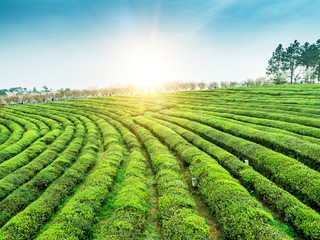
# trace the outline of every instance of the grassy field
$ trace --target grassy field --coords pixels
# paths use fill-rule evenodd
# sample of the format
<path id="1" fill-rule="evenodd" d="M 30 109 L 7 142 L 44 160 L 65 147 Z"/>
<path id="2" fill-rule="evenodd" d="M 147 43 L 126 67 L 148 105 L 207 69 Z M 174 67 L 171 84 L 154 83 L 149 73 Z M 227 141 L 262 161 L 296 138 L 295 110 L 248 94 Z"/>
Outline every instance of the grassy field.
<path id="1" fill-rule="evenodd" d="M 201 91 L 141 95 L 119 96 L 34 105 L 3 107 L 0 112 L 0 239 L 191 239 L 320 239 L 320 84 L 292 85 L 230 88 Z"/>

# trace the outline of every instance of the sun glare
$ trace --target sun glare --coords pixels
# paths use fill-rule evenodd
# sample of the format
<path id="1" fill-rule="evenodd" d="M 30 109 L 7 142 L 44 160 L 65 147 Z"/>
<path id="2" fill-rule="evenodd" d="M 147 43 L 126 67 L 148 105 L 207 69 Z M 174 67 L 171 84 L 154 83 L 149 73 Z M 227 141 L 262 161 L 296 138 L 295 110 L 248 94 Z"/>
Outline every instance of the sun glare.
<path id="1" fill-rule="evenodd" d="M 132 69 L 133 75 L 132 81 L 136 84 L 141 85 L 157 85 L 159 80 L 159 76 L 161 76 L 165 70 L 164 61 L 165 63 L 165 57 L 161 50 L 154 46 L 137 46 L 131 53 L 130 60 L 130 64 Z"/>
<path id="2" fill-rule="evenodd" d="M 175 62 L 177 62 L 177 58 L 174 50 L 171 44 L 154 40 L 141 40 L 139 41 L 128 40 L 125 44 L 118 45 L 118 51 L 112 55 L 117 57 L 113 60 L 117 62 L 117 79 L 121 75 L 122 82 L 143 87 L 152 87 L 161 85 L 166 81 L 173 81 L 172 77 L 175 73 Z"/>

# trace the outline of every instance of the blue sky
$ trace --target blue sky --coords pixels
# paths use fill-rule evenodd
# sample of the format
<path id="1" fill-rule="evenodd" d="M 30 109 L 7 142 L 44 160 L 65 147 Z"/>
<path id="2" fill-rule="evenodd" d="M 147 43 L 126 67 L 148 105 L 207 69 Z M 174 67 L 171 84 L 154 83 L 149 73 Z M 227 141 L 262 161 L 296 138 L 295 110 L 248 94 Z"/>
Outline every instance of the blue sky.
<path id="1" fill-rule="evenodd" d="M 281 42 L 285 47 L 296 39 L 301 42 L 314 42 L 320 38 L 318 27 L 320 23 L 320 1 L 312 0 L 284 0 L 280 1 L 240 0 L 183 0 L 120 0 L 114 1 L 104 0 L 0 0 L 0 88 L 7 88 L 19 86 L 30 88 L 34 86 L 40 88 L 45 85 L 54 89 L 70 87 L 69 88 L 105 87 L 122 83 L 145 83 L 144 78 L 148 78 L 150 82 L 158 83 L 180 79 L 186 81 L 240 81 L 265 75 L 267 62 L 277 45 Z"/>

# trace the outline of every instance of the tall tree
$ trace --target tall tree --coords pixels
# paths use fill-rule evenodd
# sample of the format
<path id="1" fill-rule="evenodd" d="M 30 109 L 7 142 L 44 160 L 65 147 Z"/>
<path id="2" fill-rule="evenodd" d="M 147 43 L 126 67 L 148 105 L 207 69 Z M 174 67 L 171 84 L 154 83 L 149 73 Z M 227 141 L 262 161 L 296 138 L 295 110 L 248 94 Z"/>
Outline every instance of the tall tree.
<path id="1" fill-rule="evenodd" d="M 301 46 L 301 52 L 300 59 L 301 65 L 306 67 L 307 69 L 309 68 L 311 63 L 310 64 L 311 58 L 311 48 L 309 43 L 307 41 L 305 44 Z"/>
<path id="2" fill-rule="evenodd" d="M 318 82 L 320 82 L 320 39 L 318 39 L 315 45 L 314 56 L 315 54 L 315 66 L 316 64 L 315 74 L 317 77 Z"/>
<path id="3" fill-rule="evenodd" d="M 290 45 L 286 50 L 284 54 L 284 61 L 286 65 L 286 67 L 284 68 L 288 69 L 289 73 L 290 82 L 292 85 L 294 79 L 295 81 L 296 79 L 299 74 L 300 73 L 296 73 L 297 68 L 301 65 L 301 56 L 300 58 L 301 52 L 300 44 L 296 39 L 294 42 L 290 44 Z"/>
<path id="4" fill-rule="evenodd" d="M 282 44 L 279 44 L 275 51 L 275 52 L 272 53 L 272 57 L 269 59 L 267 68 L 266 73 L 268 76 L 272 76 L 272 78 L 275 84 L 282 84 L 286 82 L 285 76 L 286 66 L 287 66 L 284 61 L 285 60 L 284 58 L 285 52 L 283 48 Z"/>
<path id="5" fill-rule="evenodd" d="M 314 74 L 317 63 L 318 50 L 316 44 L 312 44 L 310 45 L 307 41 L 305 44 L 301 46 L 300 61 L 301 64 L 304 68 L 304 74 L 305 82 L 310 82 L 310 80 L 314 79 Z"/>

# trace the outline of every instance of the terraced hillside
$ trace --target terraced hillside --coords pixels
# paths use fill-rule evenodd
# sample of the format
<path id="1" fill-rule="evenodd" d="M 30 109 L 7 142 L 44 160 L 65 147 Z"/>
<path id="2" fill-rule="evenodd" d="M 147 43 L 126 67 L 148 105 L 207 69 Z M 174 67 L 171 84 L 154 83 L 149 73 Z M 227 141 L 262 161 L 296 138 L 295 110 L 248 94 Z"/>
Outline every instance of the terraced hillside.
<path id="1" fill-rule="evenodd" d="M 0 116 L 0 239 L 214 239 L 320 239 L 320 86 L 316 84 L 217 89 L 215 90 L 143 95 L 120 96 L 34 105 L 12 106 L 1 108 Z"/>

